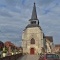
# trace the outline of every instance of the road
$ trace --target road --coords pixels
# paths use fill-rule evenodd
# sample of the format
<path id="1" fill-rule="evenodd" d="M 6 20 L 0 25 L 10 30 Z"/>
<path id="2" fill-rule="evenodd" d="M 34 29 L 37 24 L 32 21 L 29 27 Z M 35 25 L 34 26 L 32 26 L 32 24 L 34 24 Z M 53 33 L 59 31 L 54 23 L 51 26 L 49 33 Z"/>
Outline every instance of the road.
<path id="1" fill-rule="evenodd" d="M 20 60 L 38 60 L 39 59 L 39 55 L 27 55 L 23 56 L 24 57 L 17 59 Z"/>

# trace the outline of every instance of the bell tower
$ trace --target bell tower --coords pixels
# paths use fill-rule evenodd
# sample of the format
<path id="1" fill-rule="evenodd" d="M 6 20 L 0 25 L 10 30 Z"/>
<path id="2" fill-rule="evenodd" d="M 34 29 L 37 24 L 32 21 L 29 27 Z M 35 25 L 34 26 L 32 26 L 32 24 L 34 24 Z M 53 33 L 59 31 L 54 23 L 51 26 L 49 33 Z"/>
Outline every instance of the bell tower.
<path id="1" fill-rule="evenodd" d="M 36 25 L 34 24 L 39 25 L 39 21 L 37 17 L 36 6 L 34 2 L 34 4 L 32 14 L 30 21 L 29 19 L 30 23 L 31 24 Z"/>

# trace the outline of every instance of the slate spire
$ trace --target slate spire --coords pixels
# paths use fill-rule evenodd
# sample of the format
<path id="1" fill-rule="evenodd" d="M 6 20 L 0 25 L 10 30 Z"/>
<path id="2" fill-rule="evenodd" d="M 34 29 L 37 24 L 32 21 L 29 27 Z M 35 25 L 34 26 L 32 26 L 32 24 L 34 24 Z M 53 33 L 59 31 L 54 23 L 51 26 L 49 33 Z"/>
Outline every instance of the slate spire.
<path id="1" fill-rule="evenodd" d="M 32 13 L 31 20 L 38 20 L 37 17 L 37 15 L 35 3 L 34 4 Z"/>

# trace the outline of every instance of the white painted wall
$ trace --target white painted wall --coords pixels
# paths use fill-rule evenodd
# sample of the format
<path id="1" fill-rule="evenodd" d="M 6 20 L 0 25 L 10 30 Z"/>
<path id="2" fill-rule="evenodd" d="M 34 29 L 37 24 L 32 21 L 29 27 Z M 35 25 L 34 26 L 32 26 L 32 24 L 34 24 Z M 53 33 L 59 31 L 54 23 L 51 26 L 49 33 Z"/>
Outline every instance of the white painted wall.
<path id="1" fill-rule="evenodd" d="M 30 49 L 31 47 L 35 48 L 35 53 L 38 54 L 36 53 L 41 53 L 41 46 L 42 48 L 44 44 L 43 41 L 43 34 L 42 30 L 39 29 L 39 27 L 34 27 L 32 28 L 28 28 L 23 32 L 22 37 L 22 43 L 23 49 L 23 53 L 30 53 Z M 30 44 L 30 41 L 33 37 L 35 40 L 35 44 L 34 45 Z"/>

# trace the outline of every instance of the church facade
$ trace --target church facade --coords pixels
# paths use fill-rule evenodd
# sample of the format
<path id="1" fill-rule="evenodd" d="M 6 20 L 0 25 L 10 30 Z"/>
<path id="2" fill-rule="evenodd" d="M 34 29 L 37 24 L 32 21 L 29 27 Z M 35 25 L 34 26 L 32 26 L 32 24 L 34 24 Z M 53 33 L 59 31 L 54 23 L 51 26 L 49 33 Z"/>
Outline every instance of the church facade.
<path id="1" fill-rule="evenodd" d="M 35 3 L 34 4 L 32 14 L 31 19 L 29 19 L 29 23 L 25 28 L 23 31 L 22 37 L 22 41 L 23 53 L 28 54 L 34 54 L 47 53 L 53 53 L 54 44 L 53 43 L 53 37 L 51 36 L 45 36 L 42 30 L 41 26 L 39 26 L 39 21 L 37 17 L 37 15 Z"/>
<path id="2" fill-rule="evenodd" d="M 30 22 L 25 28 L 23 31 L 22 37 L 22 41 L 23 53 L 34 54 L 39 54 L 46 51 L 44 50 L 46 49 L 45 46 L 46 40 L 45 42 L 44 34 L 40 26 L 39 25 L 39 21 L 37 17 L 36 9 L 35 2 L 34 4 L 32 14 L 31 19 L 29 19 L 29 23 Z"/>

